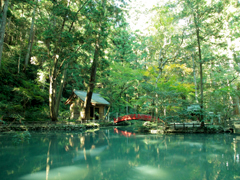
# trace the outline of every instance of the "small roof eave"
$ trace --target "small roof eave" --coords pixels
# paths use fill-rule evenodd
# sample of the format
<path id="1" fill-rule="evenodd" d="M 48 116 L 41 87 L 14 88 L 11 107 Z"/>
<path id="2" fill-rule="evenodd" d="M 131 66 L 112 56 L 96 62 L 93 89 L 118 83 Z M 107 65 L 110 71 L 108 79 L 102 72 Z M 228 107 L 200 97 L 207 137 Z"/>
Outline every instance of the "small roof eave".
<path id="1" fill-rule="evenodd" d="M 107 101 L 97 93 L 93 93 L 92 96 L 91 103 L 94 104 L 101 105 L 99 104 L 104 105 L 109 105 L 111 104 Z M 70 104 L 70 102 L 73 98 L 74 94 L 75 95 L 81 99 L 83 101 L 85 101 L 86 95 L 87 97 L 87 92 L 78 90 L 74 90 L 72 95 L 70 97 L 65 103 L 66 104 Z"/>

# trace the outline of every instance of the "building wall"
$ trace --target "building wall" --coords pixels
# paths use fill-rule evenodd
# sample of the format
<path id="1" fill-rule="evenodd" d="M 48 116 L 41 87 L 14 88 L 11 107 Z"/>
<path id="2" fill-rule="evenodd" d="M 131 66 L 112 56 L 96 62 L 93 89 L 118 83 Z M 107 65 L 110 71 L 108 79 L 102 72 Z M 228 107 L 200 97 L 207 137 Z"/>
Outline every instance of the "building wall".
<path id="1" fill-rule="evenodd" d="M 95 108 L 95 112 L 97 107 L 98 109 L 99 107 L 99 114 L 98 112 L 99 116 L 99 119 L 103 119 L 104 113 L 104 111 L 105 105 L 97 105 Z"/>
<path id="2" fill-rule="evenodd" d="M 84 102 L 80 99 L 79 98 L 77 99 L 70 105 L 70 109 L 71 115 L 70 119 L 76 119 L 80 120 L 84 119 L 85 116 L 83 106 L 84 108 Z M 97 109 L 99 110 L 98 115 L 99 113 L 98 119 L 103 119 L 103 117 L 105 114 L 105 106 L 107 105 L 95 105 L 97 106 L 92 106 L 93 108 L 93 115 L 94 113 L 94 116 L 97 111 Z M 92 119 L 96 119 L 98 118 L 92 117 L 90 118 Z M 90 114 L 90 111 L 87 113 Z"/>
<path id="3" fill-rule="evenodd" d="M 82 111 L 83 104 L 81 99 L 77 98 L 79 99 L 77 99 L 70 105 L 70 109 L 71 115 L 70 119 L 81 119 L 80 115 L 82 115 L 81 111 Z"/>
<path id="4" fill-rule="evenodd" d="M 71 115 L 70 119 L 78 119 L 80 114 L 81 107 L 79 105 L 79 100 L 75 100 L 75 102 L 74 102 L 70 105 L 70 109 Z"/>

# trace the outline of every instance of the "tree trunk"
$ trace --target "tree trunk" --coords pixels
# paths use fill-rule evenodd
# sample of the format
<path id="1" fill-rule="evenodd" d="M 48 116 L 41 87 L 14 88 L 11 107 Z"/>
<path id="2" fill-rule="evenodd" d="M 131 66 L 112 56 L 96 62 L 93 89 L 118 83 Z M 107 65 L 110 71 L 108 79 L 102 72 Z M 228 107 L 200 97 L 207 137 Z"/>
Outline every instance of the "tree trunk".
<path id="1" fill-rule="evenodd" d="M 197 85 L 196 78 L 195 65 L 194 60 L 194 56 L 192 55 L 193 69 L 194 80 L 195 90 L 195 99 L 196 103 L 198 103 L 197 90 Z"/>
<path id="2" fill-rule="evenodd" d="M 7 28 L 7 31 L 5 35 L 5 39 L 6 43 L 11 44 L 11 37 L 10 32 L 11 22 L 12 16 L 8 19 L 8 23 L 7 27 L 4 28 Z M 11 7 L 10 8 L 11 10 Z"/>
<path id="3" fill-rule="evenodd" d="M 126 116 L 128 113 L 128 104 L 126 106 Z M 126 93 L 126 102 L 128 103 L 128 98 Z"/>
<path id="4" fill-rule="evenodd" d="M 52 70 L 50 70 L 50 74 L 49 77 L 50 81 L 49 90 L 49 103 L 50 113 L 50 117 L 52 121 L 57 121 L 57 116 L 56 99 L 57 83 L 57 72 L 56 68 L 57 70 L 58 58 L 56 57 L 55 56 L 54 63 Z"/>
<path id="5" fill-rule="evenodd" d="M 0 37 L 0 70 L 1 68 L 2 53 L 3 49 L 4 41 L 5 29 L 7 16 L 7 12 L 8 8 L 9 0 L 5 0 L 3 11 L 2 20 L 1 26 Z"/>
<path id="6" fill-rule="evenodd" d="M 68 64 L 65 64 L 64 69 L 61 80 L 61 84 L 60 85 L 58 95 L 57 97 L 55 107 L 56 105 L 56 113 L 58 116 L 58 112 L 59 108 L 62 95 L 63 89 L 65 83 L 67 71 Z"/>
<path id="7" fill-rule="evenodd" d="M 110 106 L 109 106 L 106 114 L 105 115 L 104 117 L 103 115 L 103 120 L 105 123 L 105 120 L 108 115 L 110 111 Z"/>
<path id="8" fill-rule="evenodd" d="M 31 48 L 33 43 L 33 36 L 34 32 L 33 34 L 34 28 L 34 24 L 35 16 L 37 5 L 38 0 L 36 0 L 36 5 L 35 5 L 32 17 L 31 29 L 30 30 L 29 39 L 27 53 L 25 59 L 25 65 L 24 69 L 25 71 L 28 65 L 29 59 L 29 57 L 31 52 Z"/>
<path id="9" fill-rule="evenodd" d="M 91 68 L 91 72 L 90 79 L 87 91 L 87 94 L 84 105 L 85 116 L 85 120 L 91 119 L 90 118 L 90 112 L 89 114 L 90 109 L 92 96 L 95 85 L 96 73 L 98 63 L 99 53 L 100 49 L 98 39 L 96 42 L 94 56 L 93 62 Z"/>
<path id="10" fill-rule="evenodd" d="M 198 51 L 200 66 L 200 89 L 201 95 L 200 102 L 201 110 L 203 110 L 203 76 L 202 63 L 203 65 L 202 61 L 201 52 L 200 35 L 200 30 L 197 23 L 197 18 L 195 13 L 194 16 L 194 20 L 196 31 L 197 41 Z M 200 121 L 204 120 L 203 119 L 203 115 L 201 111 Z"/>
<path id="11" fill-rule="evenodd" d="M 234 112 L 233 110 L 233 115 L 239 115 L 240 110 L 239 103 L 239 97 L 237 96 L 233 98 L 233 108 Z"/>
<path id="12" fill-rule="evenodd" d="M 68 58 L 64 57 L 63 53 L 64 46 L 62 46 L 63 41 L 62 36 L 63 31 L 64 33 L 64 29 L 67 25 L 66 26 L 66 21 L 70 19 L 67 18 L 68 14 L 67 10 L 62 23 L 61 26 L 56 26 L 58 25 L 56 19 L 58 18 L 53 18 L 53 22 L 51 22 L 52 27 L 57 30 L 57 36 L 56 41 L 54 42 L 46 42 L 46 46 L 48 50 L 48 54 L 50 58 L 51 51 L 53 55 L 54 53 L 54 57 L 53 64 L 51 61 L 50 66 L 49 79 L 50 83 L 49 88 L 49 105 L 50 117 L 52 121 L 57 121 L 59 105 L 60 105 L 60 101 L 62 94 L 65 79 L 67 67 L 65 60 Z M 84 8 L 88 1 L 86 1 L 83 6 L 80 7 L 77 13 L 72 21 L 71 26 L 68 31 L 71 32 L 74 23 L 78 20 L 77 15 L 80 11 L 80 10 Z M 58 89 L 57 84 L 58 86 L 57 80 L 58 76 L 62 73 L 62 81 L 59 88 L 58 95 L 57 92 Z M 53 47 L 56 47 L 51 50 L 50 51 L 51 43 L 55 43 Z M 61 69 L 64 64 L 64 68 L 63 73 Z M 57 6 L 57 1 L 52 2 Z M 58 58 L 58 57 L 62 58 L 61 61 Z M 67 4 L 69 5 L 70 0 Z M 52 15 L 55 16 L 54 12 Z M 30 49 L 31 51 L 31 45 L 30 47 L 29 45 Z M 31 24 L 34 25 L 34 23 Z M 32 33 L 34 32 L 33 30 Z M 27 57 L 26 60 L 28 59 Z"/>
<path id="13" fill-rule="evenodd" d="M 0 0 L 0 9 L 2 12 L 3 5 L 3 3 L 4 5 L 3 0 Z"/>
<path id="14" fill-rule="evenodd" d="M 18 63 L 18 75 L 20 72 L 20 68 L 21 56 L 21 51 L 19 56 Z"/>

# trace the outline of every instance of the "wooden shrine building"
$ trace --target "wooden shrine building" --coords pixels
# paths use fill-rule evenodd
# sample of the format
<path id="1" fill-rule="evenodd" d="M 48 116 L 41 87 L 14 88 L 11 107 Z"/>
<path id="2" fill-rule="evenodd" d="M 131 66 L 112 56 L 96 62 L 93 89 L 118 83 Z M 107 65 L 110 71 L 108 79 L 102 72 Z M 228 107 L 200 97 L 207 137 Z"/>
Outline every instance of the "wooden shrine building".
<path id="1" fill-rule="evenodd" d="M 70 105 L 71 119 L 77 119 L 81 120 L 85 118 L 84 109 L 84 104 L 87 93 L 88 92 L 78 90 L 74 90 L 69 98 L 66 100 L 65 105 L 69 104 Z M 103 119 L 103 117 L 106 113 L 107 109 L 107 107 L 111 104 L 107 101 L 97 93 L 93 93 L 92 96 L 90 110 L 90 119 L 96 119 L 94 120 Z"/>

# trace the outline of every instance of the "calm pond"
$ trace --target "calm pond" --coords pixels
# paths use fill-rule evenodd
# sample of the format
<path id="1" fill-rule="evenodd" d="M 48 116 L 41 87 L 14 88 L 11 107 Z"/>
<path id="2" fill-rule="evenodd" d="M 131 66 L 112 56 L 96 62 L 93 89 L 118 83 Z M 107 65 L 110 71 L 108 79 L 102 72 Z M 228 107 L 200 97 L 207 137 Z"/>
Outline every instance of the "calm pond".
<path id="1" fill-rule="evenodd" d="M 79 133 L 75 132 L 67 133 L 42 133 L 30 132 L 30 134 L 9 134 L 11 133 L 0 134 L 0 179 L 3 180 L 66 180 L 80 180 L 84 179 L 91 180 L 98 180 L 102 179 L 107 180 L 155 180 L 214 180 L 222 180 L 240 179 L 240 164 L 239 160 L 240 148 L 240 135 L 228 134 L 186 134 L 164 135 L 152 135 L 136 134 L 128 132 L 123 129 L 112 128 L 110 129 L 103 129 L 93 132 L 89 132 Z"/>

